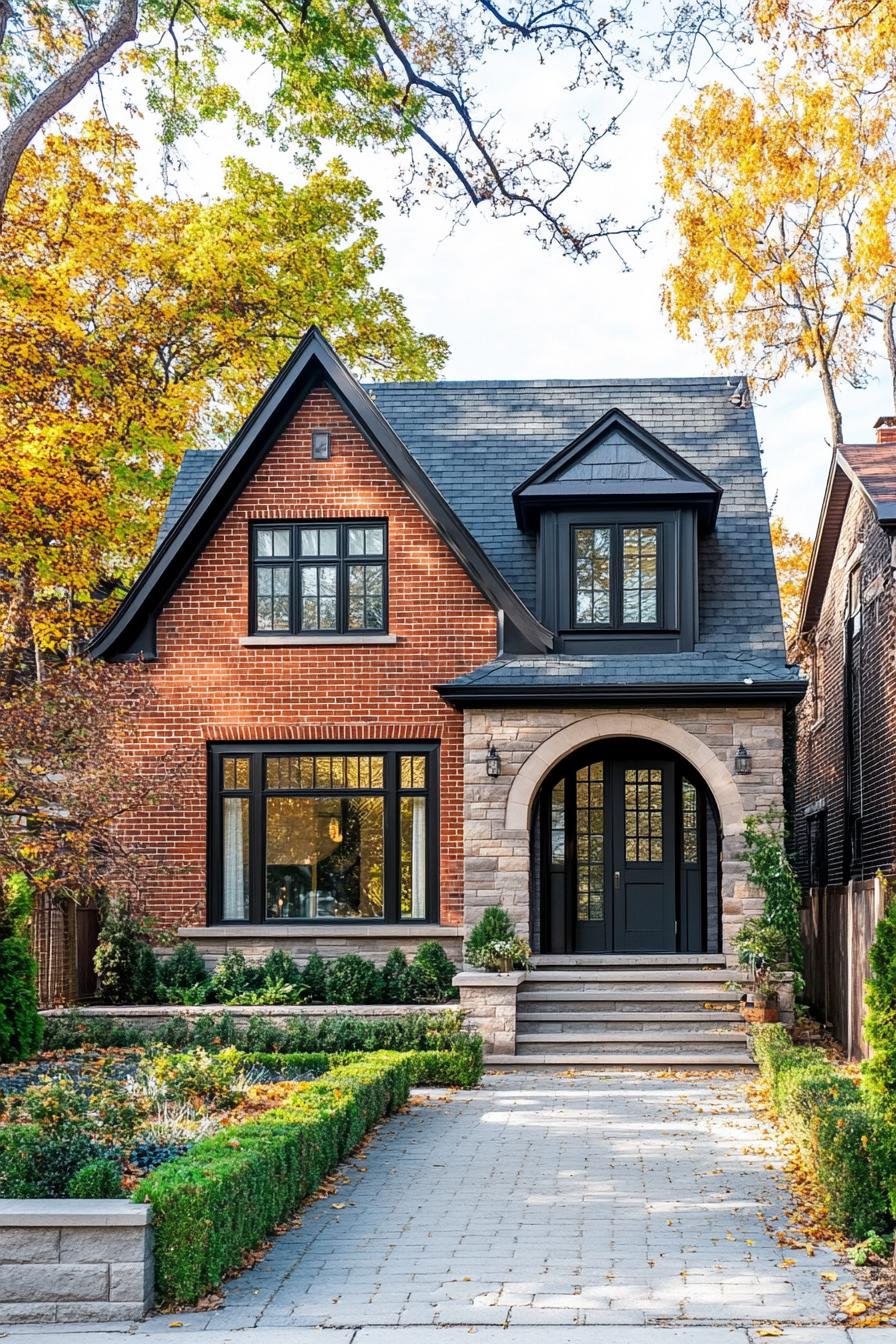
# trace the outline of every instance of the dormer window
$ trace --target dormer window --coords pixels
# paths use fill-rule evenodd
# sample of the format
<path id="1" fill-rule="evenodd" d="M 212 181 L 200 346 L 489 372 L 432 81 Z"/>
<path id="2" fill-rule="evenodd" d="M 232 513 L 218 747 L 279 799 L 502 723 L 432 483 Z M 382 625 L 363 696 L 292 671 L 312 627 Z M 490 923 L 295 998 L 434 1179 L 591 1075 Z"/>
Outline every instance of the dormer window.
<path id="1" fill-rule="evenodd" d="M 574 599 L 574 624 L 578 629 L 599 628 L 611 629 L 653 627 L 661 623 L 661 592 L 659 582 L 659 564 L 662 530 L 662 524 L 632 525 L 608 523 L 597 526 L 574 526 L 572 544 Z"/>
<path id="2" fill-rule="evenodd" d="M 514 490 L 515 510 L 520 529 L 536 533 L 538 549 L 537 617 L 555 636 L 556 652 L 617 655 L 679 652 L 693 649 L 697 638 L 697 537 L 713 529 L 722 493 L 720 487 L 649 432 L 618 410 L 610 411 Z"/>

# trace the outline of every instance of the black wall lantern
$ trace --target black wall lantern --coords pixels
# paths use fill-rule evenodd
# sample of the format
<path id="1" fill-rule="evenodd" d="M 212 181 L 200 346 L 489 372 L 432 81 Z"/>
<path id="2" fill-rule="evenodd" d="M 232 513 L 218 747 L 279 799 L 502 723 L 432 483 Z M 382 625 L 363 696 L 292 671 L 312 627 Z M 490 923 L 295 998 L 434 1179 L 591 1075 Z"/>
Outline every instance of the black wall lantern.
<path id="1" fill-rule="evenodd" d="M 500 757 L 493 743 L 490 743 L 486 757 L 486 771 L 489 778 L 495 779 L 500 776 L 501 766 Z"/>
<path id="2" fill-rule="evenodd" d="M 735 773 L 739 775 L 749 775 L 752 770 L 752 757 L 745 747 L 743 743 L 741 743 L 735 755 Z"/>

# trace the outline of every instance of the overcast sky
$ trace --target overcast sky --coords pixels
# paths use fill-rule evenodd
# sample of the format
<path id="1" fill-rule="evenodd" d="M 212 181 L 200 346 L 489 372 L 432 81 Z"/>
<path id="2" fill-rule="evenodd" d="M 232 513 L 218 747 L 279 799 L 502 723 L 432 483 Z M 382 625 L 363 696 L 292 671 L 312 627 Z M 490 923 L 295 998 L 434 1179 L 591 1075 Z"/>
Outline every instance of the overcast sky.
<path id="1" fill-rule="evenodd" d="M 642 239 L 643 252 L 627 249 L 628 271 L 611 252 L 587 265 L 576 265 L 527 236 L 521 222 L 471 214 L 459 228 L 431 197 L 415 205 L 409 215 L 401 214 L 390 199 L 397 182 L 395 162 L 384 150 L 343 154 L 384 204 L 380 233 L 387 261 L 380 280 L 404 296 L 412 322 L 449 340 L 452 355 L 443 375 L 450 378 L 607 377 L 686 376 L 720 372 L 699 341 L 684 343 L 670 329 L 660 309 L 660 281 L 673 252 L 665 220 L 649 226 Z M 830 456 L 828 423 L 818 382 L 809 374 L 791 377 L 756 401 L 756 414 L 767 473 L 767 493 L 791 528 L 814 535 Z M 633 76 L 621 101 L 599 89 L 586 94 L 588 111 L 609 114 L 635 95 L 606 151 L 614 168 L 585 180 L 581 220 L 611 212 L 625 222 L 647 218 L 659 200 L 658 180 L 663 128 L 693 93 L 691 89 Z M 555 66 L 541 68 L 517 53 L 494 70 L 487 99 L 510 127 L 553 116 L 575 134 L 577 110 L 586 105 L 562 93 L 563 79 Z M 213 126 L 186 150 L 186 168 L 179 180 L 191 194 L 217 190 L 221 158 L 239 152 L 293 183 L 299 175 L 290 158 L 265 145 L 248 151 L 225 129 Z M 840 389 L 847 441 L 872 440 L 874 419 L 893 410 L 886 382 L 879 379 L 861 391 Z M 144 126 L 146 176 L 153 175 L 150 127 Z"/>

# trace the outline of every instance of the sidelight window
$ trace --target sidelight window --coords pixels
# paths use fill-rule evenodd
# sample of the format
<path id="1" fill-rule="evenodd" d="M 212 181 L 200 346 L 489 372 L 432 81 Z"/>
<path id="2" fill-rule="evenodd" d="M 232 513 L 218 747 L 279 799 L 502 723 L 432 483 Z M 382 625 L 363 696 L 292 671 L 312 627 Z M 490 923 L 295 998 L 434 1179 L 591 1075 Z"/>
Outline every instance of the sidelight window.
<path id="1" fill-rule="evenodd" d="M 387 625 L 387 542 L 385 522 L 338 522 L 319 523 L 255 524 L 252 531 L 252 605 L 251 620 L 253 633 L 341 634 L 385 632 Z"/>
<path id="2" fill-rule="evenodd" d="M 435 904 L 435 837 L 436 749 L 430 745 L 363 749 L 333 746 L 324 749 L 212 748 L 212 915 L 226 921 L 374 920 L 388 922 L 429 919 Z"/>

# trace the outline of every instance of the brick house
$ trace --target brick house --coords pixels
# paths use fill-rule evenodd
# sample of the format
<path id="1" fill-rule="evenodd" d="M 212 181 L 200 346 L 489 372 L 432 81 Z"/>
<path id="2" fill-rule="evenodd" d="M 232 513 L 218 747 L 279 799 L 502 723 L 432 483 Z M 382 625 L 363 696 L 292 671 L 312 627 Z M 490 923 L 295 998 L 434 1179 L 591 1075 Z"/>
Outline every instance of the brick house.
<path id="1" fill-rule="evenodd" d="M 376 958 L 435 936 L 459 964 L 463 934 L 487 904 L 504 904 L 545 965 L 717 966 L 722 980 L 734 930 L 756 904 L 744 881 L 740 836 L 746 816 L 782 802 L 782 710 L 805 692 L 799 673 L 786 663 L 755 423 L 746 398 L 726 379 L 359 384 L 312 329 L 226 450 L 187 453 L 151 561 L 91 648 L 97 658 L 146 660 L 156 697 L 145 721 L 134 726 L 134 753 L 178 748 L 189 756 L 177 808 L 133 819 L 134 840 L 157 850 L 169 869 L 146 895 L 152 910 L 213 958 L 227 947 L 288 947 L 301 962 L 309 952 L 361 951 Z"/>
<path id="2" fill-rule="evenodd" d="M 809 956 L 809 989 L 813 1003 L 855 1053 L 861 1051 L 862 986 L 867 975 L 866 955 L 882 905 L 875 881 L 877 872 L 892 873 L 896 864 L 896 724 L 894 720 L 893 676 L 896 641 L 896 549 L 896 416 L 877 421 L 877 443 L 838 446 L 832 460 L 800 616 L 797 647 L 810 688 L 798 711 L 795 834 L 799 875 L 810 894 L 805 923 Z"/>

